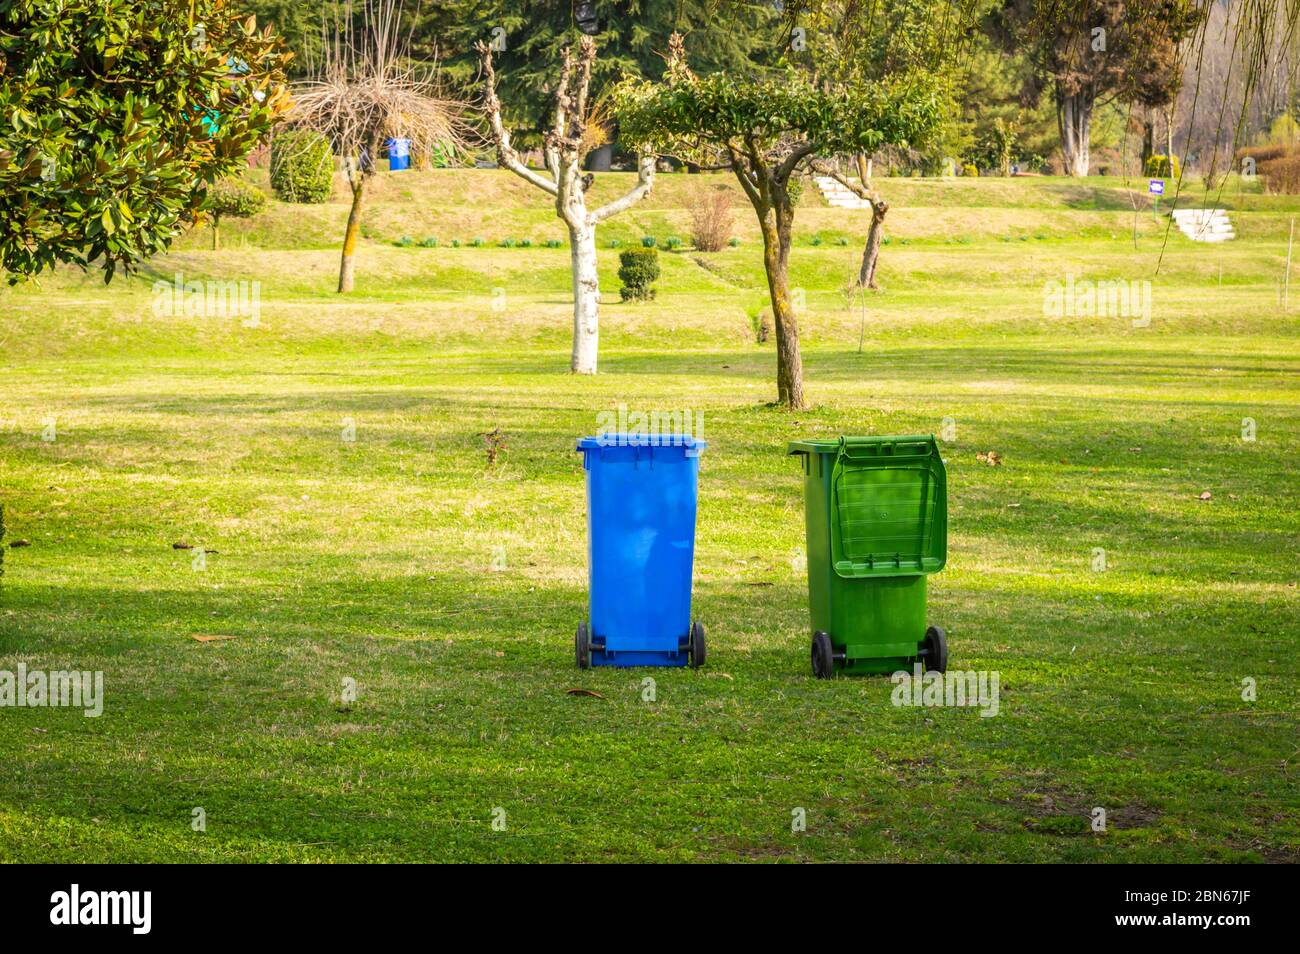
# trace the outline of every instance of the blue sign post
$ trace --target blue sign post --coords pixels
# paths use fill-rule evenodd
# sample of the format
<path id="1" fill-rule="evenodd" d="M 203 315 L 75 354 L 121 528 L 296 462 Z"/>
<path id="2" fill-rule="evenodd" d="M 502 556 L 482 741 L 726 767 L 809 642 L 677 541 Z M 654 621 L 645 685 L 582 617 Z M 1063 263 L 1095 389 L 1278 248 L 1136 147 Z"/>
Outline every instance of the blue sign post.
<path id="1" fill-rule="evenodd" d="M 1154 198 L 1154 208 L 1158 212 L 1160 198 L 1164 193 L 1164 188 L 1165 184 L 1163 179 L 1149 179 L 1149 186 L 1148 191 Z"/>

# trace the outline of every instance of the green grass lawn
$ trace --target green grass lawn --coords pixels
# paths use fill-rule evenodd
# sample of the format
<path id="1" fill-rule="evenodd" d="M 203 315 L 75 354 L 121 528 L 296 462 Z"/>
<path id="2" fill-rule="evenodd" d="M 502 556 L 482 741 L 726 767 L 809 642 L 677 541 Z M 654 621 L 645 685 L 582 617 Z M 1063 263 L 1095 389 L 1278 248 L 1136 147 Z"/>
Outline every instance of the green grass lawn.
<path id="1" fill-rule="evenodd" d="M 620 304 L 610 237 L 689 235 L 686 199 L 701 177 L 665 176 L 654 198 L 602 231 L 602 374 L 570 377 L 568 249 L 446 248 L 449 238 L 562 237 L 544 198 L 494 171 L 388 177 L 372 207 L 353 297 L 332 294 L 344 207 L 272 208 L 263 219 L 222 227 L 226 250 L 212 254 L 199 232 L 136 277 L 112 283 L 67 271 L 0 293 L 0 492 L 12 541 L 0 587 L 0 668 L 103 670 L 106 698 L 100 719 L 70 709 L 0 708 L 0 861 L 728 860 L 1293 861 L 1300 859 L 1300 570 L 1300 301 L 1279 305 L 1292 201 L 1248 194 L 1232 209 L 1242 239 L 1221 247 L 1191 244 L 1149 211 L 1133 212 L 1119 181 L 897 182 L 881 281 L 863 319 L 841 293 L 859 254 L 865 220 L 804 195 L 791 279 L 800 291 L 809 411 L 774 409 L 774 350 L 752 334 L 765 292 L 752 215 L 737 207 L 739 246 L 714 255 L 665 251 L 656 302 Z M 936 432 L 949 417 L 949 566 L 931 580 L 930 617 L 947 628 L 953 668 L 1001 672 L 1001 710 L 895 708 L 887 677 L 815 681 L 809 669 L 800 467 L 783 450 L 794 437 Z M 709 627 L 710 663 L 703 670 L 576 670 L 571 641 L 586 604 L 584 477 L 573 443 L 616 405 L 704 413 L 694 612 Z M 150 283 L 180 271 L 186 278 L 260 281 L 260 327 L 231 318 L 155 316 Z M 1152 318 L 1044 316 L 1044 283 L 1067 278 L 1151 280 Z M 481 434 L 500 426 L 508 442 L 490 467 Z M 438 249 L 392 247 L 401 234 L 440 237 Z M 200 570 L 178 541 L 212 550 Z M 1090 829 L 1094 806 L 1108 811 L 1107 832 Z M 1089 568 L 1095 547 L 1107 551 L 1106 572 Z M 790 831 L 796 808 L 806 810 L 807 831 Z"/>

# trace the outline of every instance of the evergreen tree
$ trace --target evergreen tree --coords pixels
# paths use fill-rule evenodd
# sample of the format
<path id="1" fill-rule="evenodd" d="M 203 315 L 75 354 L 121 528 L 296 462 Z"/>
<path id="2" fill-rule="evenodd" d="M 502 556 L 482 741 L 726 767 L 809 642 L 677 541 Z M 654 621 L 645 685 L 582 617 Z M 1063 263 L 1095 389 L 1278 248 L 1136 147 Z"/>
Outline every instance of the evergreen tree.
<path id="1" fill-rule="evenodd" d="M 693 61 L 708 71 L 750 72 L 780 55 L 780 15 L 775 4 L 742 0 L 687 1 L 681 0 L 442 0 L 434 6 L 427 4 L 415 13 L 413 45 L 417 53 L 438 58 L 449 80 L 469 90 L 478 76 L 477 41 L 488 43 L 494 53 L 505 123 L 516 131 L 515 143 L 527 147 L 540 145 L 540 133 L 550 124 L 555 78 L 559 73 L 565 49 L 585 34 L 593 36 L 600 54 L 593 66 L 590 95 L 598 106 L 615 83 L 627 76 L 658 80 L 663 76 L 670 35 L 677 31 L 690 39 Z"/>

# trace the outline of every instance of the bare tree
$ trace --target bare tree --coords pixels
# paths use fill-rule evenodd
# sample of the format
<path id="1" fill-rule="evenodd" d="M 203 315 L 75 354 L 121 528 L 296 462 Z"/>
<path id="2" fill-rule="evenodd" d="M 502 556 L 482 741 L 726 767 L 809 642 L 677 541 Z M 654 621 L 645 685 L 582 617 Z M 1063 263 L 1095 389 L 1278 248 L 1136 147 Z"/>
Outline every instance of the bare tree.
<path id="1" fill-rule="evenodd" d="M 545 171 L 530 169 L 522 161 L 502 120 L 490 47 L 480 41 L 476 46 L 485 78 L 484 111 L 488 117 L 500 164 L 555 199 L 556 215 L 566 223 L 571 245 L 574 316 L 571 369 L 574 373 L 593 374 L 597 371 L 599 286 L 596 249 L 596 226 L 642 199 L 653 187 L 656 156 L 643 151 L 638 163 L 638 183 L 621 197 L 589 212 L 585 197 L 594 177 L 582 171 L 588 152 L 600 145 L 600 123 L 594 121 L 588 95 L 596 47 L 591 36 L 583 36 L 574 57 L 572 46 L 565 49 L 558 83 L 552 124 L 544 136 Z"/>
<path id="2" fill-rule="evenodd" d="M 338 292 L 351 292 L 354 285 L 354 259 L 367 183 L 375 174 L 380 146 L 388 139 L 409 139 L 414 153 L 426 155 L 438 146 L 452 153 L 467 147 L 469 136 L 459 103 L 442 95 L 436 80 L 436 67 L 418 68 L 409 63 L 409 37 L 401 36 L 402 0 L 361 0 L 357 24 L 349 3 L 324 44 L 322 59 L 310 79 L 295 87 L 293 107 L 286 120 L 292 126 L 315 130 L 329 138 L 336 154 L 342 157 L 352 197 L 341 257 Z"/>

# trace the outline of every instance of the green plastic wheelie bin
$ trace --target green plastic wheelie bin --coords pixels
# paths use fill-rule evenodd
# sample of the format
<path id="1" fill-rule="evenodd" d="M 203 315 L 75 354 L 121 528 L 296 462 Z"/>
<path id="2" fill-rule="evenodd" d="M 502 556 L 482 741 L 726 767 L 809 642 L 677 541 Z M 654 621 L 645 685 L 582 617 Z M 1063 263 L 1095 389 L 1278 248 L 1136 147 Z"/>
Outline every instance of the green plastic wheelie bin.
<path id="1" fill-rule="evenodd" d="M 912 436 L 842 437 L 837 439 L 796 441 L 789 445 L 788 454 L 801 456 L 804 473 L 807 563 L 812 639 L 812 669 L 817 678 L 830 678 L 836 673 L 890 673 L 922 661 L 927 670 L 946 671 L 947 645 L 944 631 L 926 621 L 927 576 L 943 569 L 946 561 L 947 527 L 946 471 L 933 435 Z"/>

